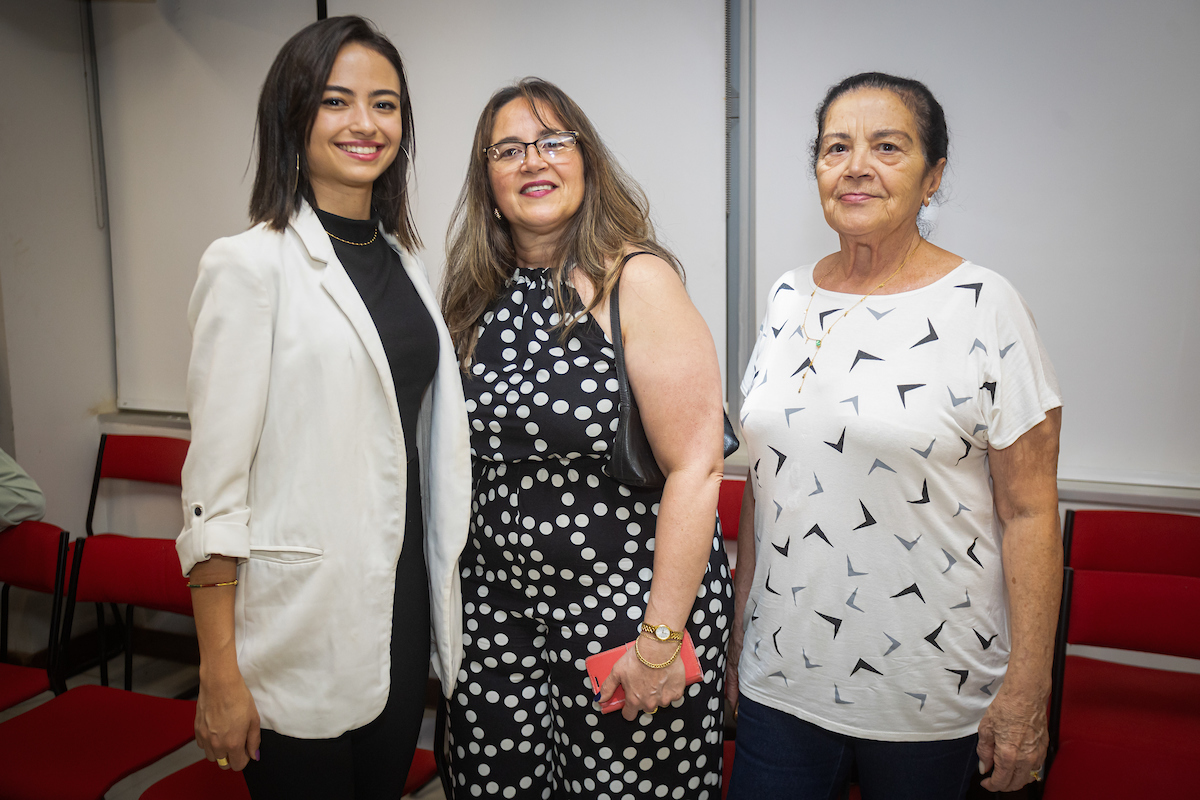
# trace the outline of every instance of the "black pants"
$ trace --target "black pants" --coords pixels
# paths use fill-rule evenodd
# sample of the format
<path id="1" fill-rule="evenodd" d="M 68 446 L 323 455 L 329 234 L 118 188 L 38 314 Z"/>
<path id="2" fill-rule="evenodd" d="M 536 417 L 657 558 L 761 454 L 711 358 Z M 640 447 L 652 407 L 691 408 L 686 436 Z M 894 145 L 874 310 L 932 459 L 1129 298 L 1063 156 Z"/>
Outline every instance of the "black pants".
<path id="1" fill-rule="evenodd" d="M 376 800 L 400 798 L 416 745 L 423 713 L 429 665 L 429 587 L 422 540 L 423 536 L 418 462 L 414 459 L 409 465 L 405 539 L 397 567 L 392 624 L 390 694 L 381 715 L 368 724 L 333 739 L 300 739 L 263 729 L 259 762 L 251 761 L 243 772 L 253 800 Z"/>

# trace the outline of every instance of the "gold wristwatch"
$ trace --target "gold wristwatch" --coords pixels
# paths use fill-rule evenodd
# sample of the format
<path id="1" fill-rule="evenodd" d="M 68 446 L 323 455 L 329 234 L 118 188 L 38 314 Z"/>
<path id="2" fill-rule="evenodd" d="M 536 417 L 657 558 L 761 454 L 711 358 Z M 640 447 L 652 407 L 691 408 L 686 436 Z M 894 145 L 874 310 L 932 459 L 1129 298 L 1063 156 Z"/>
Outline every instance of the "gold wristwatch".
<path id="1" fill-rule="evenodd" d="M 661 642 L 674 641 L 682 642 L 684 637 L 683 631 L 673 631 L 666 625 L 659 625 L 655 626 L 644 622 L 639 625 L 639 633 L 643 633 L 652 636 Z"/>

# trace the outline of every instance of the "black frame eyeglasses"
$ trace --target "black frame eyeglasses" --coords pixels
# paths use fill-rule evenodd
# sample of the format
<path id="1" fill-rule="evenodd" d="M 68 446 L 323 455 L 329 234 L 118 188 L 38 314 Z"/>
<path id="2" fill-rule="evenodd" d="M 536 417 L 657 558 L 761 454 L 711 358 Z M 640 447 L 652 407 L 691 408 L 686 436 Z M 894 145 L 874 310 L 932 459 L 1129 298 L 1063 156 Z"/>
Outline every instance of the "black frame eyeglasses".
<path id="1" fill-rule="evenodd" d="M 576 131 L 557 131 L 543 135 L 533 142 L 503 141 L 483 148 L 484 155 L 492 162 L 500 166 L 519 165 L 524 163 L 529 146 L 535 146 L 541 158 L 550 161 L 560 158 L 574 150 L 578 143 L 579 135 Z"/>

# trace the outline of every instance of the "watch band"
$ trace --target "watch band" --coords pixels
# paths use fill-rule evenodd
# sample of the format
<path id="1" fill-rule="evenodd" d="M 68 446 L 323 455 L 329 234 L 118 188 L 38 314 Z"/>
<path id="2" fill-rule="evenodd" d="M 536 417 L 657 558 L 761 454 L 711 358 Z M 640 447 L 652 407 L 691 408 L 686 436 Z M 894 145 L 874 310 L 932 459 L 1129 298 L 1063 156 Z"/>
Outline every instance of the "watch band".
<path id="1" fill-rule="evenodd" d="M 662 642 L 673 641 L 683 642 L 684 635 L 682 631 L 675 631 L 664 625 L 654 625 L 644 622 L 639 625 L 639 634 L 646 634 Z"/>

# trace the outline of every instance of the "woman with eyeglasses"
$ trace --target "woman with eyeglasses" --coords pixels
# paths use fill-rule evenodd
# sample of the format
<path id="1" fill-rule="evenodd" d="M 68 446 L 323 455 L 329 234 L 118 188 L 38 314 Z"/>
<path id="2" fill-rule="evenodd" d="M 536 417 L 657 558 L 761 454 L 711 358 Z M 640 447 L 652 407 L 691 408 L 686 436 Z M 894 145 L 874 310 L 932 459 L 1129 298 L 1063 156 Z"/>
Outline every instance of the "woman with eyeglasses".
<path id="1" fill-rule="evenodd" d="M 201 659 L 195 737 L 210 761 L 243 772 L 253 798 L 398 798 L 403 790 L 423 715 L 432 628 L 436 669 L 449 692 L 458 673 L 460 620 L 456 559 L 466 538 L 470 481 L 465 407 L 454 349 L 421 264 L 410 252 L 419 245 L 406 190 L 414 140 L 409 95 L 400 56 L 388 40 L 362 18 L 346 16 L 313 23 L 285 43 L 263 84 L 258 113 L 258 163 L 250 208 L 251 230 L 214 242 L 204 254 L 188 313 L 194 337 L 187 385 L 193 436 L 182 478 L 186 525 L 176 544 L 192 593 Z"/>
<path id="2" fill-rule="evenodd" d="M 461 562 L 465 622 L 463 666 L 449 704 L 451 772 L 458 795 L 526 798 L 673 797 L 720 797 L 724 650 L 732 611 L 731 577 L 714 519 L 722 467 L 722 406 L 718 364 L 712 336 L 685 292 L 677 259 L 655 240 L 644 194 L 622 171 L 581 109 L 555 85 L 532 77 L 495 93 L 480 115 L 465 183 L 451 227 L 443 308 L 460 360 L 470 422 L 474 480 L 471 531 Z M 620 409 L 609 308 L 618 290 L 626 370 L 654 456 L 667 478 L 662 489 L 630 488 L 605 474 Z M 598 693 L 589 682 L 586 657 L 632 642 L 638 644 L 623 655 Z M 702 682 L 687 686 L 679 645 L 685 629 L 694 642 L 703 673 Z M 620 688 L 626 699 L 621 713 L 602 714 L 599 705 Z"/>

